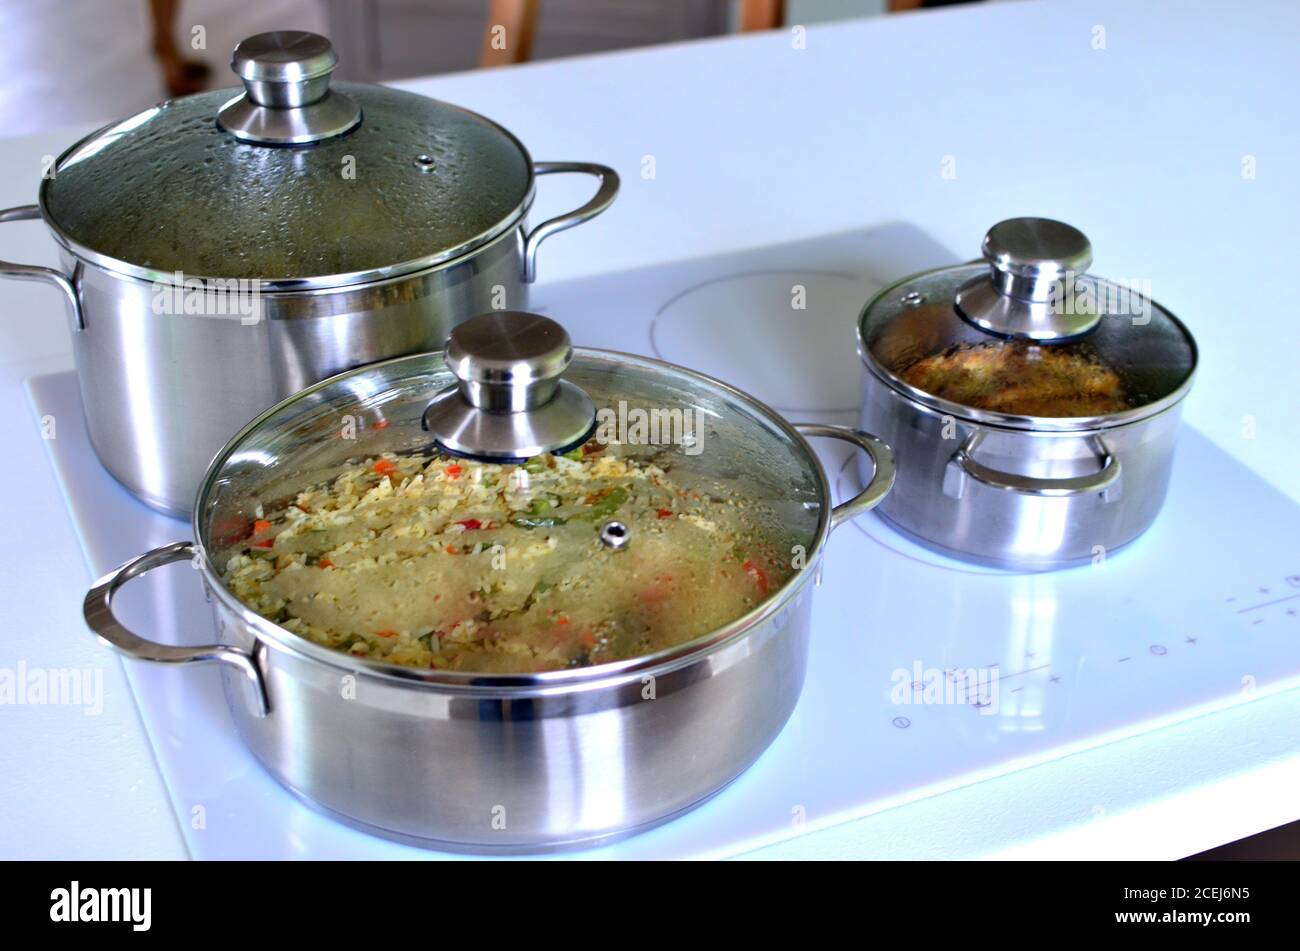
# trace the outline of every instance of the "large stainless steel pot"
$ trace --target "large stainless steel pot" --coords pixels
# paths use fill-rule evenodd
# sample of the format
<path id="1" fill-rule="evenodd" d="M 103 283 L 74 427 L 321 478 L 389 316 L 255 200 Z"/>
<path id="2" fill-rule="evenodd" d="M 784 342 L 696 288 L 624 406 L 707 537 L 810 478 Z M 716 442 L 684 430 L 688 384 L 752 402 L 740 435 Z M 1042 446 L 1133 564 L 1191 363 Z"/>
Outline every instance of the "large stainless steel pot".
<path id="1" fill-rule="evenodd" d="M 603 164 L 534 161 L 516 137 L 485 118 L 436 100 L 378 86 L 328 83 L 336 59 L 326 39 L 308 33 L 274 33 L 250 38 L 236 49 L 233 64 L 247 90 L 205 93 L 162 104 L 92 134 L 63 152 L 40 183 L 39 204 L 0 211 L 0 221 L 43 219 L 59 246 L 60 269 L 0 262 L 0 275 L 54 283 L 67 298 L 72 316 L 73 346 L 90 438 L 107 471 L 146 503 L 171 515 L 186 515 L 213 454 L 248 420 L 282 398 L 344 369 L 407 353 L 439 349 L 457 322 L 485 310 L 526 307 L 541 241 L 602 212 L 617 195 L 618 176 Z M 575 172 L 597 177 L 599 190 L 584 206 L 530 228 L 527 221 L 538 175 Z"/>
<path id="2" fill-rule="evenodd" d="M 1162 506 L 1169 480 L 1182 401 L 1191 387 L 1197 352 L 1190 333 L 1174 316 L 1135 290 L 1083 274 L 1092 257 L 1087 240 L 1077 229 L 1044 219 L 1012 219 L 991 229 L 983 244 L 987 262 L 915 274 L 883 290 L 864 308 L 858 326 L 858 348 L 866 368 L 860 425 L 890 443 L 900 458 L 898 482 L 878 513 L 923 544 L 960 559 L 1018 570 L 1047 570 L 1101 559 L 1146 531 Z M 1029 341 L 1033 346 L 1066 348 L 1115 370 L 1129 398 L 1126 408 L 1097 416 L 1049 417 L 997 412 L 954 402 L 913 386 L 904 377 L 909 366 L 930 355 L 971 347 L 999 346 L 998 341 Z"/>
<path id="3" fill-rule="evenodd" d="M 879 503 L 893 481 L 892 454 L 879 440 L 852 429 L 815 425 L 792 426 L 751 397 L 701 375 L 656 361 L 602 351 L 578 350 L 562 385 L 583 391 L 595 407 L 690 408 L 706 421 L 699 452 L 674 450 L 671 463 L 702 477 L 742 480 L 755 501 L 775 508 L 794 539 L 795 576 L 745 617 L 687 644 L 634 660 L 536 674 L 486 675 L 399 667 L 323 648 L 248 610 L 223 586 L 218 565 L 231 537 L 244 538 L 261 502 L 286 498 L 346 458 L 429 448 L 431 430 L 447 422 L 452 379 L 442 354 L 411 356 L 345 373 L 285 401 L 247 426 L 213 462 L 194 506 L 195 543 L 171 544 L 132 560 L 99 580 L 85 598 L 86 621 L 105 643 L 134 658 L 171 663 L 220 662 L 232 716 L 244 741 L 271 774 L 306 803 L 379 835 L 463 851 L 522 851 L 591 844 L 644 829 L 700 804 L 744 771 L 782 729 L 801 691 L 809 645 L 812 596 L 826 541 L 834 528 Z M 217 642 L 200 648 L 151 643 L 122 626 L 113 615 L 113 595 L 123 584 L 158 566 L 187 558 L 197 567 L 215 610 Z M 464 439 L 493 441 L 504 427 L 542 444 L 569 439 L 576 400 L 559 393 L 534 364 L 522 371 L 518 348 L 503 347 L 481 379 L 466 371 L 464 347 L 451 349 L 458 376 L 471 394 L 489 379 L 522 380 L 511 410 L 497 410 L 508 425 L 454 426 Z M 804 435 L 846 439 L 873 461 L 864 492 L 832 509 L 829 483 Z M 346 419 L 355 422 L 355 443 L 336 438 Z M 381 416 L 383 428 L 362 424 Z"/>

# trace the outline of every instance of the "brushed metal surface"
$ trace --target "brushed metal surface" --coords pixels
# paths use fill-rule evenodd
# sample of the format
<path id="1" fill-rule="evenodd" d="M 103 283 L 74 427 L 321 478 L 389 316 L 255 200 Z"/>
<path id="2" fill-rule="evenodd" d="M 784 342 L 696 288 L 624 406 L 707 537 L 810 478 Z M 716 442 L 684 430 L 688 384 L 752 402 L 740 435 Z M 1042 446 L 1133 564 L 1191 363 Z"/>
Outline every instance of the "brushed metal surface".
<path id="1" fill-rule="evenodd" d="M 940 413 L 894 390 L 869 371 L 865 375 L 860 425 L 893 447 L 900 462 L 894 487 L 878 508 L 882 517 L 927 546 L 969 561 L 1021 570 L 1049 570 L 1101 558 L 1145 532 L 1158 513 L 1167 492 L 1181 410 L 1181 401 L 1151 417 L 1112 428 L 1066 432 L 1003 429 Z M 965 447 L 973 445 L 970 458 L 1003 478 L 984 480 L 957 472 Z M 1045 483 L 1062 486 L 1058 494 L 1041 491 Z"/>
<path id="2" fill-rule="evenodd" d="M 218 599 L 214 599 L 220 643 L 255 652 L 272 701 L 272 715 L 259 719 L 238 676 L 225 679 L 227 697 L 240 736 L 271 775 L 296 794 L 375 833 L 440 848 L 483 852 L 556 850 L 604 840 L 651 826 L 703 801 L 750 766 L 784 726 L 802 690 L 809 642 L 814 566 L 809 566 L 785 609 L 757 624 L 744 638 L 672 670 L 637 672 L 558 689 L 447 688 L 353 672 L 271 646 L 258 648 L 253 632 Z"/>
<path id="3" fill-rule="evenodd" d="M 232 316 L 154 313 L 155 286 L 94 267 L 79 267 L 78 290 L 87 328 L 72 339 L 90 438 L 100 459 L 118 481 L 152 507 L 172 515 L 188 515 L 203 474 L 220 447 L 251 418 L 290 394 L 343 370 L 402 354 L 440 349 L 454 325 L 504 299 L 512 306 L 526 307 L 528 290 L 522 276 L 523 227 L 461 261 L 389 281 L 322 291 L 289 292 L 260 295 L 260 317 L 252 322 L 242 320 L 236 299 L 225 308 Z M 77 262 L 65 253 L 62 264 L 70 273 Z"/>

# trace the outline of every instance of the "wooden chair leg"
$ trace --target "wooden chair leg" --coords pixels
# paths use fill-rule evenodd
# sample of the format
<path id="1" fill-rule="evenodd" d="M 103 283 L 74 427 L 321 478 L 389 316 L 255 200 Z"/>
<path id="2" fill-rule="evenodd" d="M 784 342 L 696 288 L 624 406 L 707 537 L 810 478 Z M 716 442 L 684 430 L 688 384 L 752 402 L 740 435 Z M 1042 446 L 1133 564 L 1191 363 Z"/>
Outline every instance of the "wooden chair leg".
<path id="1" fill-rule="evenodd" d="M 774 29 L 784 24 L 784 0 L 742 0 L 739 28 L 740 32 Z"/>
<path id="2" fill-rule="evenodd" d="M 541 0 L 490 0 L 488 17 L 480 63 L 483 68 L 525 62 L 530 57 Z"/>

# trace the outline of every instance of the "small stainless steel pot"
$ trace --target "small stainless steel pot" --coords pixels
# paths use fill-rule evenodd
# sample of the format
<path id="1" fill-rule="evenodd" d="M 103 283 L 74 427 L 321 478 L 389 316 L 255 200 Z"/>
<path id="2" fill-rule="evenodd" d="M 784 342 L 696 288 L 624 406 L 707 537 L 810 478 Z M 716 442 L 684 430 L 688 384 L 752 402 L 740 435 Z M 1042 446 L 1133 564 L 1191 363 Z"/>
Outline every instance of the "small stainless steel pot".
<path id="1" fill-rule="evenodd" d="M 483 675 L 402 667 L 353 657 L 319 646 L 244 608 L 222 585 L 214 558 L 231 526 L 247 526 L 255 499 L 282 497 L 302 486 L 304 467 L 335 465 L 342 452 L 361 454 L 429 445 L 421 421 L 430 397 L 453 382 L 441 354 L 408 357 L 346 373 L 296 395 L 253 422 L 214 460 L 194 507 L 195 542 L 169 545 L 132 560 L 98 580 L 85 599 L 86 621 L 105 643 L 132 657 L 161 663 L 221 663 L 231 714 L 244 741 L 271 774 L 306 803 L 367 831 L 427 846 L 470 851 L 531 851 L 590 845 L 639 831 L 676 816 L 712 796 L 747 768 L 782 729 L 802 689 L 809 645 L 812 596 L 826 541 L 833 529 L 878 504 L 893 482 L 892 453 L 873 436 L 843 427 L 789 424 L 754 399 L 711 379 L 655 361 L 595 350 L 578 350 L 565 377 L 600 405 L 609 405 L 634 382 L 650 405 L 691 405 L 711 421 L 707 464 L 727 473 L 750 472 L 756 494 L 782 507 L 807 544 L 794 577 L 748 615 L 686 645 L 629 661 L 529 675 Z M 123 584 L 162 564 L 189 559 L 198 568 L 215 610 L 217 643 L 201 647 L 166 646 L 143 639 L 114 619 L 113 596 Z M 873 463 L 862 493 L 831 509 L 829 481 L 804 436 L 834 437 L 855 444 Z M 327 435 L 343 414 L 365 417 L 380 411 L 386 423 L 381 429 L 364 429 L 350 448 Z"/>
<path id="2" fill-rule="evenodd" d="M 159 511 L 184 517 L 213 454 L 249 419 L 295 391 L 348 368 L 408 353 L 439 349 L 456 323 L 489 309 L 526 308 L 539 246 L 548 236 L 601 214 L 616 197 L 619 176 L 605 165 L 582 162 L 534 162 L 514 135 L 487 119 L 435 100 L 377 86 L 328 83 L 335 56 L 324 38 L 300 32 L 251 37 L 236 50 L 234 65 L 247 90 L 206 93 L 166 103 L 100 130 L 65 150 L 41 182 L 38 204 L 0 211 L 0 222 L 43 219 L 60 248 L 60 269 L 0 262 L 0 275 L 53 283 L 70 305 L 74 352 L 90 438 L 104 467 L 126 488 Z M 530 228 L 527 222 L 538 175 L 578 172 L 598 179 L 597 193 L 581 207 Z M 298 65 L 293 83 L 275 78 Z"/>
<path id="3" fill-rule="evenodd" d="M 1139 536 L 1153 522 L 1166 496 L 1183 398 L 1190 389 L 1196 363 L 1195 342 L 1180 321 L 1157 304 L 1128 289 L 1082 273 L 1092 257 L 1085 238 L 1074 229 L 1043 219 L 1013 219 L 991 229 L 983 247 L 988 262 L 915 274 L 883 290 L 865 306 L 858 324 L 858 349 L 866 368 L 860 424 L 893 446 L 900 462 L 896 486 L 878 510 L 883 518 L 928 547 L 964 560 L 1023 571 L 1049 570 L 1100 559 Z M 1135 398 L 1130 409 L 1095 417 L 1022 416 L 982 410 L 943 399 L 909 384 L 902 375 L 912 361 L 946 349 L 1024 337 L 1044 346 L 1082 347 L 1117 372 Z M 1127 313 L 1104 313 L 1089 303 L 1123 301 Z"/>

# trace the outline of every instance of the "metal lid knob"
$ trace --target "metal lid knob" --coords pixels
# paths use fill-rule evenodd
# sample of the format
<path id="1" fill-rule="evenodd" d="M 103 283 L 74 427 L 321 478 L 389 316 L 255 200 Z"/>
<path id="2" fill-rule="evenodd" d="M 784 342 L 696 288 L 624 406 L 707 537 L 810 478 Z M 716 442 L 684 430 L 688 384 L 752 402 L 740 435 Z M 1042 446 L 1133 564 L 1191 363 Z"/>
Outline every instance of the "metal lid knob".
<path id="1" fill-rule="evenodd" d="M 339 60 L 329 40 L 317 34 L 299 31 L 277 31 L 254 35 L 237 45 L 232 55 L 231 68 L 244 82 L 246 92 L 222 106 L 218 113 L 218 124 L 241 140 L 266 145 L 304 145 L 347 133 L 361 121 L 360 105 L 343 93 L 329 90 L 330 76 Z"/>
<path id="2" fill-rule="evenodd" d="M 458 326 L 452 333 L 446 351 L 447 364 L 457 378 L 462 395 L 472 406 L 491 411 L 517 412 L 541 406 L 553 397 L 561 375 L 570 363 L 573 351 L 569 336 L 562 326 L 546 317 L 522 312 L 499 312 L 482 315 Z"/>
<path id="3" fill-rule="evenodd" d="M 1062 340 L 1086 333 L 1101 319 L 1092 296 L 1076 294 L 1076 279 L 1083 276 L 1093 257 L 1090 243 L 1082 232 L 1068 224 L 1050 219 L 1025 217 L 1005 220 L 990 228 L 982 244 L 983 255 L 990 265 L 990 274 L 973 279 L 958 289 L 955 302 L 958 313 L 969 322 L 996 335 L 1047 341 Z"/>
<path id="4" fill-rule="evenodd" d="M 595 425 L 595 407 L 581 389 L 560 378 L 572 359 L 573 347 L 564 327 L 543 316 L 522 312 L 493 312 L 470 319 L 453 330 L 446 351 L 446 363 L 457 379 L 457 385 L 437 395 L 424 412 L 423 423 L 442 448 L 454 454 L 498 462 L 516 461 L 549 452 L 563 452 L 588 439 Z"/>
<path id="5" fill-rule="evenodd" d="M 232 55 L 231 68 L 244 81 L 248 96 L 260 105 L 275 107 L 301 106 L 320 100 L 328 90 L 328 77 L 337 64 L 337 55 L 328 39 L 314 33 L 295 31 L 279 31 L 255 35 L 237 45 Z"/>

